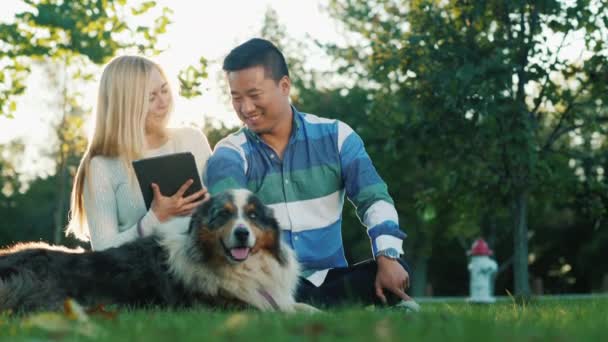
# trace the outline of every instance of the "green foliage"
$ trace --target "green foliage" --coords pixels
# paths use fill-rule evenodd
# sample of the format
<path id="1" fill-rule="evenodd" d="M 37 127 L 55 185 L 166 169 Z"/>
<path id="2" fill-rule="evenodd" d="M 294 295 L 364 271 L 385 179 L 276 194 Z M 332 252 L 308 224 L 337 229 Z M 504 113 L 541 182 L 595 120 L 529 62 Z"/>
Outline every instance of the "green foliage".
<path id="1" fill-rule="evenodd" d="M 13 207 L 13 202 L 9 199 L 21 189 L 21 181 L 17 170 L 17 166 L 20 162 L 19 158 L 23 153 L 25 149 L 25 145 L 20 141 L 14 141 L 6 145 L 0 145 L 0 200 L 2 208 L 9 209 Z"/>
<path id="2" fill-rule="evenodd" d="M 527 217 L 523 213 L 545 206 L 554 207 L 571 201 L 579 184 L 568 159 L 587 161 L 589 171 L 603 163 L 604 158 L 597 158 L 598 148 L 582 150 L 573 143 L 573 139 L 587 141 L 604 133 L 608 61 L 605 47 L 608 6 L 600 1 L 546 2 L 526 1 L 367 1 L 335 0 L 330 2 L 329 12 L 341 22 L 352 37 L 348 46 L 329 45 L 328 50 L 336 58 L 340 73 L 351 75 L 367 93 L 369 104 L 344 113 L 344 120 L 354 126 L 368 144 L 368 149 L 388 183 L 402 216 L 413 225 L 408 241 L 416 256 L 430 255 L 438 239 L 460 237 L 464 242 L 487 230 L 481 225 L 488 216 L 515 234 L 515 246 L 503 259 L 515 251 L 519 290 L 525 292 L 527 270 L 519 267 L 527 262 Z M 575 34 L 584 37 L 585 48 L 594 54 L 583 54 L 581 60 L 572 60 L 560 52 Z M 593 214 L 602 217 L 606 207 L 600 200 L 590 202 Z M 549 42 L 548 37 L 563 38 L 561 44 Z M 593 182 L 600 192 L 604 185 Z"/>
<path id="3" fill-rule="evenodd" d="M 26 241 L 39 240 L 53 242 L 54 223 L 52 219 L 55 206 L 54 206 L 56 199 L 55 193 L 56 189 L 56 181 L 54 177 L 43 179 L 39 178 L 28 184 L 27 188 L 21 189 L 15 183 L 11 183 L 15 190 L 8 196 L 0 194 L 0 213 L 4 219 L 0 231 L 0 247 L 11 245 L 17 242 Z M 2 181 L 6 182 L 6 178 Z M 3 183 L 5 187 L 7 183 Z M 18 190 L 23 190 L 23 193 Z"/>
<path id="4" fill-rule="evenodd" d="M 204 80 L 208 78 L 207 66 L 208 64 L 207 60 L 203 56 L 199 60 L 200 65 L 196 67 L 192 66 L 189 66 L 185 69 L 180 71 L 178 75 L 178 79 L 180 84 L 180 89 L 179 94 L 184 97 L 189 99 L 195 97 L 202 95 L 203 91 L 201 88 Z"/>
<path id="5" fill-rule="evenodd" d="M 74 56 L 82 56 L 96 64 L 103 64 L 123 49 L 136 48 L 139 53 L 156 53 L 157 36 L 165 32 L 172 11 L 166 7 L 151 27 L 143 26 L 132 28 L 127 24 L 125 12 L 131 12 L 133 16 L 143 15 L 156 5 L 151 1 L 133 6 L 122 0 L 97 0 L 75 1 L 51 0 L 22 0 L 29 8 L 15 15 L 13 22 L 0 24 L 0 63 L 3 67 L 0 78 L 0 115 L 12 115 L 16 109 L 14 98 L 25 91 L 25 80 L 30 71 L 28 67 L 32 60 L 54 60 Z"/>
<path id="6" fill-rule="evenodd" d="M 3 71 L 0 74 L 0 115 L 4 115 L 10 118 L 16 110 L 16 102 L 13 97 L 23 94 L 26 88 L 25 82 L 30 70 L 28 66 L 20 58 L 16 58 L 7 62 L 0 57 L 0 63 L 3 67 Z"/>
<path id="7" fill-rule="evenodd" d="M 228 127 L 223 123 L 215 124 L 212 122 L 206 122 L 203 128 L 203 132 L 207 138 L 212 149 L 213 149 L 218 142 L 225 137 L 231 133 L 236 131 L 241 128 L 239 126 L 233 127 Z"/>
<path id="8" fill-rule="evenodd" d="M 57 199 L 57 183 L 56 176 L 44 178 L 37 178 L 30 182 L 23 179 L 19 173 L 17 166 L 21 164 L 25 147 L 24 143 L 17 140 L 5 145 L 0 145 L 0 215 L 3 219 L 0 228 L 0 248 L 22 241 L 40 240 L 45 241 L 53 241 L 54 223 L 51 218 L 56 209 Z M 65 241 L 66 245 L 73 244 L 73 241 Z"/>

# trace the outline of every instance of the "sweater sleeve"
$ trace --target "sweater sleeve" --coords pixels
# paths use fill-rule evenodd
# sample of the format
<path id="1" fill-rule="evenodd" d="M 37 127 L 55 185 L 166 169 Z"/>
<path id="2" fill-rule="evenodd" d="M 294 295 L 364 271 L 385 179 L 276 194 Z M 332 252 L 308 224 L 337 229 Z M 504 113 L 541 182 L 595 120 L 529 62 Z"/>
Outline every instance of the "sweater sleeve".
<path id="1" fill-rule="evenodd" d="M 151 209 L 144 216 L 137 219 L 135 224 L 122 231 L 119 228 L 117 203 L 116 192 L 116 186 L 113 180 L 117 173 L 107 161 L 100 158 L 92 158 L 89 169 L 89 173 L 85 179 L 85 183 L 83 197 L 90 237 L 91 246 L 93 250 L 103 250 L 111 247 L 115 247 L 137 239 L 140 235 L 145 236 L 152 234 L 160 223 Z M 140 229 L 141 233 L 137 231 L 139 223 Z"/>

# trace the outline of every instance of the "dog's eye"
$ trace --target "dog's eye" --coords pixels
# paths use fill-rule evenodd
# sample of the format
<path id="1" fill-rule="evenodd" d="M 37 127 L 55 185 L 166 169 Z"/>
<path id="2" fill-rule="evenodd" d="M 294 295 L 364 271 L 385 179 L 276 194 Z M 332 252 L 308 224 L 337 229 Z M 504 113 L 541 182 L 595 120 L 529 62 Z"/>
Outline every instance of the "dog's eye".
<path id="1" fill-rule="evenodd" d="M 229 213 L 228 212 L 227 210 L 222 208 L 223 209 L 220 209 L 216 210 L 214 215 L 212 216 L 221 217 L 225 216 Z"/>
<path id="2" fill-rule="evenodd" d="M 250 212 L 249 214 L 248 212 L 248 217 L 251 219 L 255 219 L 257 216 L 255 212 Z"/>

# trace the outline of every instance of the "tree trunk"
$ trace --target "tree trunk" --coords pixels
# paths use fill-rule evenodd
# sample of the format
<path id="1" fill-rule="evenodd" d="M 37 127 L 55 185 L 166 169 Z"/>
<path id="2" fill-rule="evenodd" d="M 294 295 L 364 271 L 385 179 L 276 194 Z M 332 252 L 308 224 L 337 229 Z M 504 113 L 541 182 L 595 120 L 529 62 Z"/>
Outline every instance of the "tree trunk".
<path id="1" fill-rule="evenodd" d="M 62 152 L 59 152 L 62 156 L 57 169 L 56 177 L 57 177 L 56 205 L 54 215 L 54 227 L 53 242 L 56 244 L 60 244 L 62 240 L 63 232 L 65 224 L 64 220 L 65 216 L 66 208 L 66 193 L 67 173 L 67 163 L 64 157 Z"/>
<path id="2" fill-rule="evenodd" d="M 412 293 L 411 291 L 412 296 L 417 297 L 425 296 L 426 290 L 427 280 L 428 256 L 424 256 L 415 258 L 412 270 Z"/>
<path id="3" fill-rule="evenodd" d="M 514 221 L 514 256 L 513 260 L 514 272 L 514 291 L 516 296 L 529 297 L 531 293 L 529 282 L 528 265 L 528 237 L 527 220 L 528 198 L 528 193 L 524 190 L 520 190 L 515 195 L 512 206 L 512 213 Z"/>
<path id="4" fill-rule="evenodd" d="M 68 89 L 67 87 L 69 74 L 68 73 L 68 62 L 67 58 L 64 60 L 62 98 L 63 102 L 62 107 L 62 115 L 61 120 L 56 129 L 58 140 L 58 152 L 57 156 L 59 157 L 56 174 L 57 180 L 57 196 L 55 213 L 54 214 L 54 226 L 53 243 L 58 244 L 61 242 L 65 223 L 64 220 L 66 209 L 66 187 L 68 175 L 68 159 L 69 153 L 63 149 L 66 142 L 66 139 L 64 133 L 64 128 L 67 123 L 68 111 Z"/>

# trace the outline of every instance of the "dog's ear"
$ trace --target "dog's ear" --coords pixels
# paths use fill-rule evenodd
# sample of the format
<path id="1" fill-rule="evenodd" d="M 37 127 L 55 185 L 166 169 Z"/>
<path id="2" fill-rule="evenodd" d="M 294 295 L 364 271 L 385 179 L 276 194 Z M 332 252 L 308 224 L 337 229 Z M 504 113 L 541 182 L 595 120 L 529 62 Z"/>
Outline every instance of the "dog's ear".
<path id="1" fill-rule="evenodd" d="M 210 209 L 213 205 L 214 197 L 212 197 L 201 204 L 197 207 L 192 215 L 188 231 L 189 235 L 195 229 L 197 229 L 204 225 L 209 225 L 209 213 Z"/>
<path id="2" fill-rule="evenodd" d="M 260 198 L 253 194 L 252 193 L 248 199 L 248 202 L 253 204 L 260 215 L 258 220 L 268 229 L 274 230 L 280 233 L 280 228 L 278 222 L 275 217 L 274 210 L 270 207 L 264 204 L 260 199 Z"/>
<path id="3" fill-rule="evenodd" d="M 266 218 L 268 218 L 269 222 L 270 225 L 274 228 L 276 227 L 280 231 L 279 225 L 274 214 L 274 210 L 270 207 L 266 205 L 262 205 L 264 216 Z"/>
<path id="4" fill-rule="evenodd" d="M 272 253 L 275 257 L 281 266 L 285 266 L 287 263 L 287 257 L 285 249 L 284 251 L 285 245 L 282 240 L 281 234 L 281 230 L 278 226 L 278 222 L 277 224 L 276 235 L 276 243 L 272 252 Z M 274 221 L 277 222 L 276 219 L 273 218 Z"/>
<path id="5" fill-rule="evenodd" d="M 272 251 L 272 253 L 278 261 L 280 265 L 284 266 L 287 262 L 287 257 L 283 249 L 284 244 L 282 242 L 282 234 L 280 226 L 274 214 L 274 210 L 268 206 L 262 204 L 264 215 L 264 223 L 266 227 L 272 230 L 275 235 L 276 241 L 277 241 Z"/>
<path id="6" fill-rule="evenodd" d="M 220 214 L 225 209 L 224 205 L 231 200 L 231 196 L 229 192 L 223 192 L 212 196 L 198 207 L 193 214 L 189 225 L 188 233 L 190 233 L 194 230 L 204 226 L 207 227 L 211 227 L 221 215 Z"/>
<path id="7" fill-rule="evenodd" d="M 214 199 L 212 196 L 211 198 L 199 205 L 195 210 L 191 217 L 187 234 L 191 238 L 194 243 L 189 245 L 187 249 L 190 259 L 200 262 L 206 262 L 209 257 L 208 252 L 205 251 L 197 241 L 198 237 L 196 233 L 203 227 L 209 225 L 209 214 L 210 208 L 213 204 Z"/>

